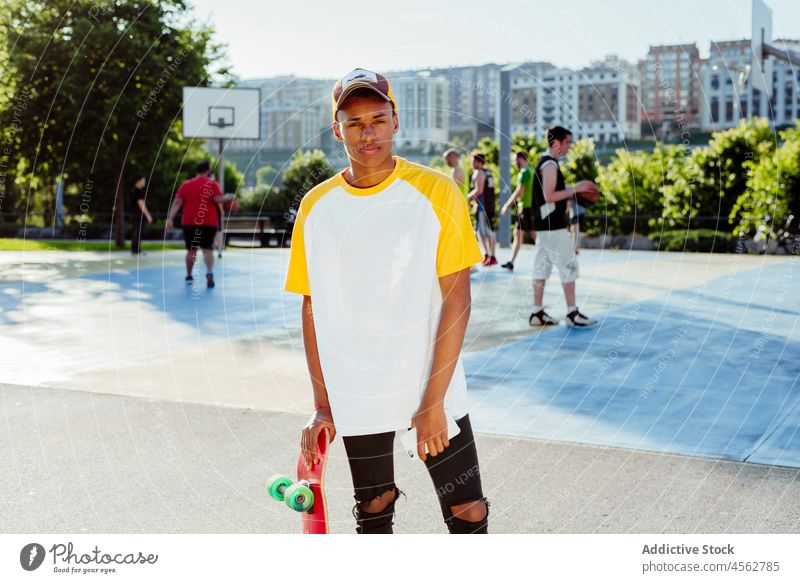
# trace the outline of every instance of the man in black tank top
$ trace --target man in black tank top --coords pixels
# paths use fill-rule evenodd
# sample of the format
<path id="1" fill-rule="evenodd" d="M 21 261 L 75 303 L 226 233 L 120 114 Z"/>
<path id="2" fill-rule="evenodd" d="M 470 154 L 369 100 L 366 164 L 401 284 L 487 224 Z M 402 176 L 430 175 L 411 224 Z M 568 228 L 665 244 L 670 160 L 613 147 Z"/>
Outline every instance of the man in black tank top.
<path id="1" fill-rule="evenodd" d="M 567 199 L 561 199 L 554 202 L 547 202 L 544 197 L 542 179 L 542 168 L 553 166 L 556 170 L 556 178 L 555 191 L 564 191 L 566 187 L 564 178 L 557 160 L 548 152 L 538 159 L 535 169 L 533 188 L 533 200 L 535 212 L 533 216 L 535 230 L 546 230 L 551 231 L 568 228 L 567 213 L 568 204 Z"/>
<path id="2" fill-rule="evenodd" d="M 544 311 L 542 305 L 545 283 L 554 265 L 558 269 L 567 305 L 567 324 L 576 327 L 585 327 L 595 324 L 596 320 L 588 318 L 578 310 L 575 300 L 575 282 L 578 276 L 577 258 L 570 234 L 567 213 L 568 201 L 580 194 L 594 203 L 599 195 L 596 185 L 591 180 L 583 180 L 573 186 L 566 185 L 557 159 L 565 155 L 571 147 L 571 132 L 563 127 L 556 126 L 548 130 L 547 136 L 549 151 L 539 159 L 535 167 L 533 182 L 533 222 L 538 235 L 534 263 L 534 307 L 528 322 L 533 326 L 555 325 L 557 321 Z"/>
<path id="3" fill-rule="evenodd" d="M 468 195 L 468 200 L 477 202 L 476 219 L 476 233 L 485 250 L 485 257 L 482 265 L 487 266 L 497 265 L 497 260 L 495 256 L 496 238 L 494 227 L 495 208 L 496 204 L 494 176 L 490 170 L 485 168 L 486 159 L 482 153 L 474 153 L 473 158 L 473 172 L 470 182 L 470 191 Z"/>

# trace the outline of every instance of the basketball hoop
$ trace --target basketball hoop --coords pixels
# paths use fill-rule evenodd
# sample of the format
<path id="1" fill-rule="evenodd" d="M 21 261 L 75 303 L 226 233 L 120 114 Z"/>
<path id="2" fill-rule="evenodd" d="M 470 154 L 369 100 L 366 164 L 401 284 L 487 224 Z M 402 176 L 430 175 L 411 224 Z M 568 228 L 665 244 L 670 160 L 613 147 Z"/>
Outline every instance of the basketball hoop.
<path id="1" fill-rule="evenodd" d="M 223 128 L 235 125 L 235 108 L 224 106 L 210 106 L 208 109 L 208 125 L 219 128 Z"/>

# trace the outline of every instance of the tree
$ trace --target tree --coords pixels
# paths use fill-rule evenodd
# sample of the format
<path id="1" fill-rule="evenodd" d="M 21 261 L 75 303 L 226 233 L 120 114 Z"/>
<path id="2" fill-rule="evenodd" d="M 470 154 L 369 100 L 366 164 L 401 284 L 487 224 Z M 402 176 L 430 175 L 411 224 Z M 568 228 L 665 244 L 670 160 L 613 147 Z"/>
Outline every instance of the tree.
<path id="1" fill-rule="evenodd" d="M 15 133 L 8 163 L 15 173 L 15 189 L 9 206 L 23 210 L 38 195 L 52 207 L 51 185 L 61 176 L 69 187 L 66 205 L 73 210 L 88 208 L 91 214 L 116 213 L 117 243 L 121 245 L 122 195 L 134 173 L 150 174 L 153 182 L 166 181 L 153 173 L 163 168 L 159 156 L 173 157 L 169 149 L 177 144 L 185 150 L 176 121 L 180 116 L 183 85 L 207 85 L 211 65 L 221 58 L 220 48 L 211 42 L 211 30 L 186 19 L 188 8 L 185 0 L 119 0 L 111 3 L 92 0 L 12 0 L 5 2 L 0 39 L 8 56 L 7 65 L 0 72 L 0 85 L 9 88 L 0 97 L 0 128 L 12 127 L 15 103 L 26 103 L 20 131 Z"/>
<path id="2" fill-rule="evenodd" d="M 527 154 L 530 162 L 534 165 L 538 159 L 547 149 L 546 140 L 537 140 L 533 133 L 525 134 L 517 133 L 512 136 L 512 158 L 516 153 L 521 151 Z"/>
<path id="3" fill-rule="evenodd" d="M 271 165 L 267 165 L 261 167 L 257 169 L 255 173 L 256 181 L 256 185 L 265 185 L 272 184 L 277 174 L 277 169 Z"/>
<path id="4" fill-rule="evenodd" d="M 334 173 L 324 153 L 320 149 L 310 151 L 298 151 L 288 165 L 282 176 L 283 194 L 291 201 L 291 208 L 298 208 L 301 199 L 311 188 L 333 176 Z"/>
<path id="5" fill-rule="evenodd" d="M 491 165 L 493 168 L 497 166 L 499 158 L 499 145 L 497 141 L 488 137 L 483 137 L 478 143 L 475 151 L 484 154 L 487 165 Z"/>
<path id="6" fill-rule="evenodd" d="M 567 154 L 565 163 L 562 168 L 566 182 L 573 184 L 581 180 L 596 180 L 598 173 L 598 164 L 595 154 L 595 144 L 592 138 L 577 140 L 572 146 Z"/>
<path id="7" fill-rule="evenodd" d="M 615 230 L 624 233 L 648 233 L 653 221 L 650 217 L 661 217 L 663 208 L 663 199 L 662 188 L 666 169 L 659 158 L 646 152 L 617 149 L 608 166 L 598 168 L 597 183 L 604 196 L 600 204 L 588 209 L 589 215 L 604 214 L 619 215 L 608 219 L 608 224 L 613 225 Z"/>
<path id="8" fill-rule="evenodd" d="M 259 184 L 254 187 L 245 188 L 239 197 L 240 209 L 243 214 L 281 213 L 285 213 L 291 208 L 291 202 L 284 192 L 274 187 L 264 184 Z"/>
<path id="9" fill-rule="evenodd" d="M 781 238 L 786 234 L 788 217 L 793 216 L 795 226 L 800 218 L 800 122 L 798 125 L 781 133 L 780 137 L 783 142 L 773 155 L 763 156 L 757 161 L 749 161 L 745 163 L 747 174 L 747 189 L 738 199 L 730 214 L 731 220 L 737 221 L 735 235 L 751 235 L 756 240 Z"/>
<path id="10" fill-rule="evenodd" d="M 775 151 L 776 138 L 766 118 L 755 118 L 741 121 L 738 127 L 713 133 L 708 146 L 693 150 L 683 170 L 683 180 L 677 180 L 673 199 L 668 202 L 668 206 L 677 208 L 685 216 L 685 224 L 730 232 L 737 221 L 736 213 L 731 214 L 738 198 L 745 193 L 750 169 L 765 155 L 770 155 Z M 692 221 L 698 215 L 722 217 L 711 224 Z"/>

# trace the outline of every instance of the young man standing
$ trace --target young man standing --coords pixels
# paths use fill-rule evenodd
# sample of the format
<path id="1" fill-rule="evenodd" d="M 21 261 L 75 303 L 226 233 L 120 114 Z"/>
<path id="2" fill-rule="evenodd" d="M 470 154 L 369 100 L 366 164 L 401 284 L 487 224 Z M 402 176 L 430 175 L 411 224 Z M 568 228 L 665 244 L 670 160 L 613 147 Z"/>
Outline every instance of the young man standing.
<path id="1" fill-rule="evenodd" d="M 496 238 L 492 225 L 495 214 L 495 190 L 493 173 L 485 168 L 486 159 L 482 153 L 475 153 L 473 157 L 472 165 L 474 170 L 470 182 L 470 191 L 468 195 L 468 200 L 477 201 L 476 224 L 477 234 L 483 244 L 485 255 L 482 265 L 486 266 L 497 265 L 495 254 Z"/>
<path id="2" fill-rule="evenodd" d="M 400 492 L 394 483 L 393 448 L 395 433 L 416 426 L 419 456 L 425 463 L 437 493 L 445 523 L 451 533 L 486 533 L 488 526 L 488 504 L 483 496 L 476 449 L 465 402 L 466 381 L 460 353 L 470 311 L 469 268 L 482 259 L 471 226 L 464 196 L 448 176 L 392 155 L 392 140 L 399 126 L 395 102 L 386 77 L 360 68 L 340 79 L 332 89 L 334 138 L 344 144 L 350 167 L 312 189 L 302 200 L 294 228 L 285 290 L 303 295 L 302 330 L 316 410 L 302 432 L 301 448 L 307 464 L 319 458 L 315 445 L 320 431 L 343 435 L 355 492 L 358 533 L 391 533 L 395 503 Z M 448 440 L 447 416 L 455 418 L 461 433 Z"/>
<path id="3" fill-rule="evenodd" d="M 452 169 L 452 173 L 451 176 L 458 186 L 460 190 L 465 182 L 465 174 L 459 164 L 459 153 L 454 149 L 449 149 L 442 155 L 448 167 Z"/>
<path id="4" fill-rule="evenodd" d="M 210 177 L 211 168 L 208 160 L 197 164 L 195 177 L 184 182 L 178 190 L 166 222 L 166 230 L 173 229 L 173 220 L 182 207 L 182 224 L 186 249 L 186 284 L 194 282 L 192 274 L 198 247 L 202 250 L 207 269 L 206 280 L 208 288 L 214 288 L 213 266 L 214 262 L 213 243 L 216 232 L 219 227 L 219 219 L 215 205 L 225 200 L 218 183 Z"/>
<path id="5" fill-rule="evenodd" d="M 548 152 L 539 159 L 534 172 L 533 195 L 533 209 L 534 223 L 537 233 L 537 243 L 534 261 L 534 307 L 528 323 L 533 326 L 554 325 L 558 322 L 547 314 L 542 306 L 545 283 L 554 265 L 558 270 L 567 304 L 567 325 L 582 327 L 594 325 L 597 321 L 586 317 L 578 310 L 575 299 L 575 283 L 578 277 L 578 265 L 574 245 L 568 228 L 567 211 L 568 200 L 576 201 L 576 195 L 580 194 L 593 202 L 597 200 L 599 195 L 596 185 L 591 180 L 583 180 L 572 186 L 566 185 L 557 160 L 566 154 L 571 146 L 571 131 L 556 125 L 547 131 Z"/>
<path id="6" fill-rule="evenodd" d="M 516 225 L 514 232 L 513 250 L 511 260 L 500 266 L 512 272 L 514 268 L 514 262 L 521 248 L 524 233 L 528 234 L 534 244 L 536 239 L 531 210 L 532 204 L 532 192 L 533 178 L 527 155 L 523 152 L 517 152 L 516 157 L 516 163 L 519 170 L 517 188 L 501 210 L 501 216 L 505 216 L 511 206 L 517 203 L 517 212 L 515 213 Z"/>
<path id="7" fill-rule="evenodd" d="M 141 242 L 142 232 L 145 222 L 150 225 L 153 220 L 146 205 L 145 198 L 146 194 L 145 190 L 146 182 L 146 177 L 142 175 L 138 175 L 135 180 L 133 188 L 131 192 L 131 209 L 132 225 L 131 248 L 132 254 L 136 255 L 141 253 Z"/>

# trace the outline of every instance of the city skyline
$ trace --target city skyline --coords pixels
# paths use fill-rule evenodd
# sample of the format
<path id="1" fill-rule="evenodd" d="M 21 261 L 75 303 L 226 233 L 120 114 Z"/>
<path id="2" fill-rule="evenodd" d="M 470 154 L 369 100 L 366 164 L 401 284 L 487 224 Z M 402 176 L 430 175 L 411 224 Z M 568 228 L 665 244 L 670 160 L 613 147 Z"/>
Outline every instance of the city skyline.
<path id="1" fill-rule="evenodd" d="M 476 9 L 482 4 L 472 0 L 432 10 L 418 0 L 407 1 L 401 9 L 365 11 L 352 1 L 303 3 L 293 12 L 270 15 L 276 7 L 250 0 L 193 0 L 195 18 L 214 26 L 216 40 L 227 45 L 227 61 L 242 80 L 287 75 L 312 78 L 333 78 L 356 66 L 387 71 L 546 60 L 560 67 L 581 68 L 611 53 L 634 64 L 654 45 L 696 43 L 703 58 L 707 57 L 710 41 L 750 38 L 751 0 L 709 1 L 698 6 L 686 0 L 680 0 L 668 6 L 657 2 L 625 3 L 621 1 L 571 3 L 562 7 L 536 2 L 522 2 L 501 14 Z M 769 0 L 774 16 L 773 38 L 797 36 L 797 32 L 784 23 L 800 22 L 800 3 L 795 0 Z M 537 17 L 531 16 L 529 28 L 519 16 L 539 14 L 544 26 L 537 27 Z M 349 22 L 342 21 L 343 14 L 358 14 Z M 335 44 L 337 51 L 319 50 Z"/>

